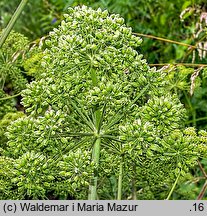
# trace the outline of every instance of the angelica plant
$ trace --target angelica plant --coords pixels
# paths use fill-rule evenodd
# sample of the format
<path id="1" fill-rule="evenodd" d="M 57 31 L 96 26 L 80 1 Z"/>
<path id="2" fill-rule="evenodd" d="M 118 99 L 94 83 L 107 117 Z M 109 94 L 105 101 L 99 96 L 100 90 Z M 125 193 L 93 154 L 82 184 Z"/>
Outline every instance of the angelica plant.
<path id="1" fill-rule="evenodd" d="M 12 90 L 14 94 L 20 93 L 20 91 L 24 89 L 26 86 L 27 81 L 22 72 L 21 64 L 23 59 L 22 56 L 26 51 L 28 48 L 28 44 L 29 42 L 27 38 L 21 34 L 16 32 L 12 31 L 0 50 L 0 89 L 5 90 L 9 89 L 8 88 Z"/>
<path id="2" fill-rule="evenodd" d="M 155 197 L 157 189 L 167 185 L 168 190 L 164 192 L 165 198 L 170 197 L 180 176 L 184 176 L 195 163 L 199 157 L 204 157 L 206 150 L 205 144 L 199 142 L 198 134 L 185 131 L 184 124 L 186 117 L 186 112 L 177 95 L 173 95 L 166 87 L 168 83 L 165 78 L 165 73 L 149 67 L 146 61 L 136 49 L 141 43 L 141 39 L 133 35 L 131 28 L 126 27 L 123 18 L 116 14 L 109 15 L 107 11 L 96 10 L 84 6 L 80 7 L 69 8 L 64 20 L 58 28 L 53 30 L 46 41 L 46 48 L 43 52 L 41 63 L 38 67 L 41 71 L 34 81 L 30 83 L 22 93 L 23 97 L 22 103 L 26 110 L 27 116 L 18 119 L 9 126 L 6 134 L 8 141 L 4 151 L 4 157 L 12 158 L 16 164 L 13 168 L 14 180 L 10 184 L 16 184 L 17 193 L 34 199 L 46 198 L 48 193 L 53 193 L 58 197 L 65 198 L 72 196 L 77 199 L 101 199 L 106 198 L 106 192 L 111 197 L 118 199 L 138 198 L 141 194 L 143 199 Z"/>
<path id="3" fill-rule="evenodd" d="M 16 106 L 17 102 L 15 98 L 15 96 L 20 95 L 20 93 L 26 86 L 27 80 L 23 73 L 22 65 L 23 59 L 23 55 L 28 49 L 29 48 L 28 43 L 29 43 L 28 39 L 21 34 L 16 32 L 12 31 L 3 45 L 0 50 L 0 122 L 1 120 L 5 114 L 17 111 Z M 1 126 L 0 129 L 1 131 Z"/>
<path id="4" fill-rule="evenodd" d="M 17 112 L 18 101 L 16 98 L 26 86 L 27 80 L 22 66 L 23 64 L 23 57 L 25 53 L 29 50 L 28 40 L 26 37 L 19 33 L 12 31 L 3 45 L 0 50 L 0 141 L 0 149 L 4 146 L 7 140 L 4 134 L 7 127 L 12 120 L 14 120 L 23 115 L 23 113 Z"/>

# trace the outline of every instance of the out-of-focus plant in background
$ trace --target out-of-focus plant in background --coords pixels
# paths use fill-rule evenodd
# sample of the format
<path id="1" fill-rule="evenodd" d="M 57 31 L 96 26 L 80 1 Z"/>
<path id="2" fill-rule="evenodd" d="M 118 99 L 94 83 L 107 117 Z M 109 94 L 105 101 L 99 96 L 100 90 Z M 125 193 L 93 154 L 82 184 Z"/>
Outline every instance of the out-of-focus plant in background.
<path id="1" fill-rule="evenodd" d="M 118 13 L 125 19 L 127 26 L 131 27 L 134 35 L 140 35 L 143 40 L 142 46 L 138 47 L 137 51 L 143 54 L 151 66 L 157 66 L 159 71 L 164 74 L 166 86 L 169 92 L 178 96 L 187 111 L 187 115 L 186 126 L 192 127 L 203 130 L 207 130 L 207 70 L 206 66 L 207 42 L 206 36 L 207 16 L 207 8 L 204 0 L 172 0 L 168 1 L 150 0 L 101 0 L 97 1 L 91 0 L 38 0 L 34 1 L 29 1 L 25 7 L 23 12 L 17 21 L 8 39 L 0 51 L 0 119 L 0 134 L 2 142 L 0 150 L 0 154 L 4 151 L 2 147 L 6 145 L 7 139 L 4 133 L 5 129 L 14 121 L 25 116 L 23 112 L 25 108 L 20 105 L 21 96 L 2 100 L 2 99 L 16 94 L 20 94 L 28 82 L 42 77 L 42 67 L 40 63 L 43 56 L 42 50 L 45 46 L 44 42 L 47 37 L 48 32 L 59 25 L 63 19 L 63 14 L 66 13 L 69 6 L 86 5 L 90 6 L 94 9 L 100 8 L 106 9 L 111 13 Z M 177 185 L 172 196 L 173 199 L 193 199 L 197 196 L 202 199 L 202 187 L 205 182 L 205 177 L 206 161 L 202 160 L 196 168 L 192 168 L 191 172 L 182 179 Z M 10 1 L 2 0 L 0 3 L 0 30 L 2 31 L 8 23 L 20 1 L 16 0 Z M 149 198 L 164 198 L 165 191 L 165 187 L 161 190 L 156 187 L 147 189 L 147 185 L 142 184 L 148 192 Z M 33 153 L 24 155 L 19 159 L 18 164 L 29 158 L 34 162 L 38 156 Z M 197 134 L 204 143 L 206 138 L 205 131 Z M 177 143 L 181 142 L 179 133 L 174 134 L 174 139 L 177 139 Z M 112 176 L 109 182 L 116 188 L 116 182 Z M 154 146 L 151 152 L 156 152 L 159 156 L 159 150 Z M 137 197 L 141 198 L 145 198 L 140 191 Z M 155 197 L 156 191 L 160 193 L 160 197 Z M 11 165 L 14 161 L 6 158 Z M 76 156 L 79 157 L 80 152 L 75 152 Z M 107 158 L 107 152 L 102 153 Z M 100 194 L 105 194 L 103 189 Z M 65 158 L 65 161 L 73 159 Z M 61 192 L 62 182 L 59 189 Z M 89 161 L 86 156 L 84 160 Z M 191 135 L 195 133 L 191 130 Z M 187 141 L 182 140 L 183 144 Z M 112 189 L 111 194 L 115 193 Z M 84 182 L 80 183 L 84 186 Z"/>

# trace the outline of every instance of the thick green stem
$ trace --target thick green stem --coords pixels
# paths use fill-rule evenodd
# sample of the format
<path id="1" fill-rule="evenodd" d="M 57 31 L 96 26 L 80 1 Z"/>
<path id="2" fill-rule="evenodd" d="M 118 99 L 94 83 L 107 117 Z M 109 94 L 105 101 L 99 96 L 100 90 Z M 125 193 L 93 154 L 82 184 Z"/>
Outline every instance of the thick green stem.
<path id="1" fill-rule="evenodd" d="M 96 200 L 97 198 L 97 184 L 98 176 L 98 172 L 97 170 L 94 174 L 94 175 L 91 180 L 91 182 L 89 186 L 89 190 L 88 199 L 91 200 Z M 93 150 L 92 156 L 92 160 L 95 164 L 97 169 L 98 169 L 100 153 L 101 138 L 97 138 L 97 139 L 94 145 Z"/>
<path id="2" fill-rule="evenodd" d="M 91 76 L 92 82 L 94 86 L 98 86 L 96 85 L 98 84 L 97 77 L 95 69 L 91 68 L 91 72 L 90 70 L 91 74 Z"/>
<path id="3" fill-rule="evenodd" d="M 181 173 L 181 169 L 174 183 L 168 196 L 166 200 L 169 200 L 175 188 Z"/>
<path id="4" fill-rule="evenodd" d="M 136 180 L 135 182 L 136 176 L 136 166 L 137 165 L 133 164 L 133 170 L 132 185 L 132 200 L 137 200 L 136 191 Z"/>
<path id="5" fill-rule="evenodd" d="M 100 133 L 101 125 L 101 111 L 100 110 L 96 110 L 95 113 L 95 118 L 96 118 L 95 122 L 95 126 L 97 130 L 98 135 Z"/>
<path id="6" fill-rule="evenodd" d="M 122 192 L 122 185 L 123 171 L 123 158 L 122 158 L 120 163 L 119 172 L 118 185 L 118 189 L 117 200 L 121 200 Z"/>
<path id="7" fill-rule="evenodd" d="M 7 26 L 3 31 L 0 38 L 0 49 L 8 36 L 14 25 L 19 16 L 23 10 L 28 1 L 29 0 L 22 0 L 19 5 L 12 17 L 9 22 Z"/>

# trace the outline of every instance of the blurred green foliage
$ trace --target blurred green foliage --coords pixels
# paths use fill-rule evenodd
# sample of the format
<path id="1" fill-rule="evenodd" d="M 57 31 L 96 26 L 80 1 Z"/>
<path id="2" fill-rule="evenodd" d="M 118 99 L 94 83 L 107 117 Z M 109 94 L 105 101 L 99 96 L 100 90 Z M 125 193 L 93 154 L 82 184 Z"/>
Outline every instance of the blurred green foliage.
<path id="1" fill-rule="evenodd" d="M 162 1 L 156 0 L 138 0 L 140 1 L 132 0 L 97 0 L 99 1 L 91 0 L 88 1 L 84 0 L 37 0 L 35 1 L 29 1 L 29 2 L 20 18 L 15 26 L 14 30 L 21 32 L 33 40 L 44 35 L 58 25 L 62 19 L 66 9 L 70 6 L 83 5 L 87 5 L 96 9 L 99 7 L 106 9 L 111 13 L 118 13 L 125 19 L 128 26 L 132 27 L 134 32 L 149 34 L 191 44 L 197 43 L 198 39 L 193 38 L 193 34 L 195 30 L 196 23 L 198 22 L 201 11 L 205 11 L 205 0 L 166 0 Z M 173 62 L 178 61 L 184 57 L 188 48 L 172 44 L 165 43 L 149 39 L 144 39 L 142 50 L 142 52 L 147 60 L 151 63 Z M 20 1 L 16 0 L 11 1 L 3 0 L 0 3 L 0 18 L 1 16 L 0 28 L 4 28 L 8 22 L 12 14 Z M 193 8 L 183 15 L 183 21 L 181 21 L 180 16 L 183 10 L 188 8 Z"/>

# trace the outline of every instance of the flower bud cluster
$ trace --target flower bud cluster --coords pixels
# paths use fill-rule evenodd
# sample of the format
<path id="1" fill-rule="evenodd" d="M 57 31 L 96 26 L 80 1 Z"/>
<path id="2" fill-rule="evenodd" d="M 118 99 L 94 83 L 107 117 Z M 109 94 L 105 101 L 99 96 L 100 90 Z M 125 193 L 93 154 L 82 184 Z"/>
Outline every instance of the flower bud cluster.
<path id="1" fill-rule="evenodd" d="M 29 85 L 27 90 L 23 92 L 23 105 L 28 108 L 27 113 L 35 112 L 35 106 L 39 107 L 45 104 L 42 109 L 43 113 L 47 108 L 48 104 L 55 106 L 59 104 L 63 104 L 66 99 L 63 94 L 78 97 L 85 100 L 85 102 L 88 106 L 100 103 L 105 100 L 111 100 L 114 105 L 125 104 L 128 98 L 133 98 L 156 72 L 150 69 L 146 62 L 135 49 L 141 44 L 141 39 L 133 35 L 131 28 L 126 27 L 122 18 L 118 15 L 109 15 L 108 12 L 99 9 L 96 11 L 83 6 L 81 7 L 69 8 L 68 13 L 65 17 L 60 26 L 52 32 L 50 32 L 50 37 L 45 41 L 47 48 L 44 53 L 41 63 L 43 72 L 37 80 Z M 97 77 L 97 88 L 92 85 L 91 74 L 94 71 Z M 111 89 L 110 85 L 113 85 L 113 94 Z M 120 92 L 117 98 L 117 92 Z M 58 97 L 61 93 L 62 97 Z M 58 108 L 62 108 L 60 105 Z"/>
<path id="2" fill-rule="evenodd" d="M 149 100 L 148 101 L 145 106 L 142 107 L 142 111 L 141 116 L 143 116 L 145 119 L 154 124 L 157 129 L 158 130 L 162 133 L 163 132 L 169 132 L 174 130 L 178 128 L 182 128 L 184 126 L 183 124 L 186 118 L 186 112 L 183 106 L 180 102 L 176 95 L 172 96 L 168 94 L 168 95 L 163 96 L 158 98 L 159 97 L 154 97 Z"/>

